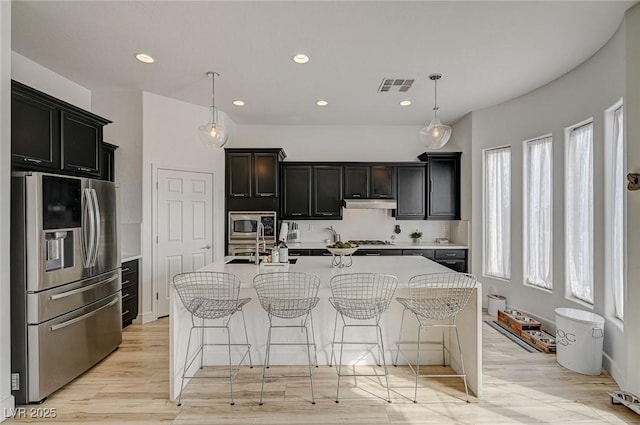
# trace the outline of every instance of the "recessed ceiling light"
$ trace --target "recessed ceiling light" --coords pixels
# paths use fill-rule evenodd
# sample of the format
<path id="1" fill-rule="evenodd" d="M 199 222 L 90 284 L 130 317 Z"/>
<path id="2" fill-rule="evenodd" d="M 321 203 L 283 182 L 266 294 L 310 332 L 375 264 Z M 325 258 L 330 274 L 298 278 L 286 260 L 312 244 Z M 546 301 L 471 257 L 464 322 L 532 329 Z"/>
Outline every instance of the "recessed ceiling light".
<path id="1" fill-rule="evenodd" d="M 231 103 L 233 103 L 233 105 L 238 106 L 245 106 L 245 102 L 241 100 L 235 100 Z"/>
<path id="2" fill-rule="evenodd" d="M 145 53 L 139 53 L 135 55 L 135 56 L 138 61 L 148 64 L 154 63 L 155 61 L 155 59 L 151 56 Z"/>
<path id="3" fill-rule="evenodd" d="M 310 59 L 309 58 L 307 55 L 303 54 L 297 54 L 291 59 L 295 62 L 299 64 L 304 64 L 308 63 Z"/>
<path id="4" fill-rule="evenodd" d="M 324 100 L 318 100 L 316 103 L 317 106 L 319 106 L 323 107 L 328 105 L 328 102 Z"/>
<path id="5" fill-rule="evenodd" d="M 399 103 L 401 107 L 402 106 L 408 106 L 412 104 L 413 103 L 409 100 L 403 100 Z"/>

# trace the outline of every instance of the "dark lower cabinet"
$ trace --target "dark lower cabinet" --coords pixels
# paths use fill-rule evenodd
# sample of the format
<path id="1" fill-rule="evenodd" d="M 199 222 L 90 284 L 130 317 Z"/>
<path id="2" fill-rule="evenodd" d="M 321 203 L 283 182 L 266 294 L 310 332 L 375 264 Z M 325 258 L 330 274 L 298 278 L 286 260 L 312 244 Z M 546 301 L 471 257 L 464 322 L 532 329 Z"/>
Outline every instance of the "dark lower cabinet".
<path id="1" fill-rule="evenodd" d="M 311 206 L 312 174 L 312 166 L 308 165 L 288 165 L 282 167 L 282 183 L 283 187 L 282 206 L 282 219 L 291 219 L 310 218 L 312 214 Z"/>
<path id="2" fill-rule="evenodd" d="M 306 249 L 292 249 L 290 247 L 288 252 L 290 257 L 293 256 L 307 256 L 311 255 L 310 252 L 310 250 Z"/>
<path id="3" fill-rule="evenodd" d="M 397 208 L 395 214 L 396 219 L 419 220 L 424 220 L 425 216 L 425 168 L 423 164 L 418 166 L 397 166 Z"/>
<path id="4" fill-rule="evenodd" d="M 422 256 L 432 260 L 454 271 L 464 273 L 468 273 L 467 254 L 468 250 L 464 249 L 406 249 L 402 251 L 402 255 L 407 255 Z"/>
<path id="5" fill-rule="evenodd" d="M 360 248 L 352 255 L 357 256 L 383 256 L 398 255 L 396 256 L 402 255 L 402 249 L 364 249 Z"/>
<path id="6" fill-rule="evenodd" d="M 139 260 L 137 259 L 122 263 L 122 327 L 124 328 L 132 323 L 132 321 L 138 316 L 139 272 Z"/>
<path id="7" fill-rule="evenodd" d="M 339 166 L 313 166 L 313 216 L 325 218 L 342 218 L 343 182 L 343 168 Z"/>
<path id="8" fill-rule="evenodd" d="M 430 259 L 434 259 L 434 250 L 432 249 L 412 249 L 408 250 L 404 250 L 402 251 L 402 255 L 407 256 L 421 256 Z"/>

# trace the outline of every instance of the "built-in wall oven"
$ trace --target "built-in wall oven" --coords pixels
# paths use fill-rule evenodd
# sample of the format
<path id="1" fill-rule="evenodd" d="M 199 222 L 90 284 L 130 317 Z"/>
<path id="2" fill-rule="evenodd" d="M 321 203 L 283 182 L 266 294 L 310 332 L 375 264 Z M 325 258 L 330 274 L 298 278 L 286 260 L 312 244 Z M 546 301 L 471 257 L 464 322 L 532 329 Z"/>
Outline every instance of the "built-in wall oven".
<path id="1" fill-rule="evenodd" d="M 258 226 L 260 222 L 264 227 L 264 239 L 266 246 L 273 246 L 276 242 L 276 211 L 263 211 L 259 212 L 253 211 L 230 211 L 228 214 L 228 247 L 227 251 L 229 255 L 237 256 L 244 255 L 253 255 L 256 251 L 256 247 L 255 243 L 258 236 Z M 260 240 L 262 243 L 262 236 Z"/>

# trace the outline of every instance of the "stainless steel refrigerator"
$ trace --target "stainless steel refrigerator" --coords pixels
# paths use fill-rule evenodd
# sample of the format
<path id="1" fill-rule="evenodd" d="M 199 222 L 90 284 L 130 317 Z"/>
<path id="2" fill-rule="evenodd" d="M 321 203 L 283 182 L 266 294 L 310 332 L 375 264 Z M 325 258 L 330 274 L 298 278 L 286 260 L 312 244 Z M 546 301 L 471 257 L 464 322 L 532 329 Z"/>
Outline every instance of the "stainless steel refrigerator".
<path id="1" fill-rule="evenodd" d="M 116 186 L 112 182 L 34 172 L 13 174 L 11 190 L 11 342 L 12 392 L 18 404 L 39 402 L 87 370 L 117 348 L 122 341 L 120 251 L 118 241 L 118 199 Z"/>

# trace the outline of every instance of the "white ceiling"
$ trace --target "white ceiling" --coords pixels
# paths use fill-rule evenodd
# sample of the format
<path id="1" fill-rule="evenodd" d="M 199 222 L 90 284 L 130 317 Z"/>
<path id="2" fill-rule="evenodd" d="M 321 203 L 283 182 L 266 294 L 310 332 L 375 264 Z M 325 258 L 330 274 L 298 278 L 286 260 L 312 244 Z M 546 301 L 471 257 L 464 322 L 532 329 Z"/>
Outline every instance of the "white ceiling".
<path id="1" fill-rule="evenodd" d="M 427 75 L 438 71 L 444 74 L 437 87 L 442 121 L 450 124 L 465 114 L 513 98 L 545 84 L 574 68 L 602 47 L 618 28 L 625 12 L 636 1 L 495 2 L 473 1 L 428 2 L 376 1 L 307 1 L 285 2 L 257 1 L 121 1 L 13 1 L 12 42 L 13 50 L 90 89 L 139 89 L 205 106 L 210 104 L 210 83 L 204 72 L 215 69 L 222 77 L 216 80 L 216 104 L 238 124 L 351 124 L 418 125 L 427 123 L 432 117 L 433 85 Z M 408 93 L 376 93 L 383 77 L 417 79 Z M 134 53 L 142 51 L 155 56 L 156 64 L 146 66 L 134 60 Z M 312 58 L 307 65 L 296 65 L 290 58 L 301 51 Z M 230 103 L 235 99 L 243 99 L 247 105 L 240 109 Z M 317 99 L 327 99 L 329 106 L 321 108 L 314 105 Z M 412 107 L 399 107 L 401 99 L 413 100 Z"/>

